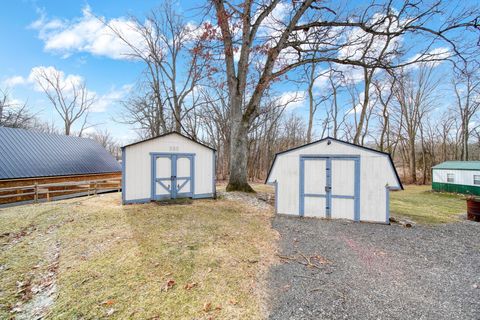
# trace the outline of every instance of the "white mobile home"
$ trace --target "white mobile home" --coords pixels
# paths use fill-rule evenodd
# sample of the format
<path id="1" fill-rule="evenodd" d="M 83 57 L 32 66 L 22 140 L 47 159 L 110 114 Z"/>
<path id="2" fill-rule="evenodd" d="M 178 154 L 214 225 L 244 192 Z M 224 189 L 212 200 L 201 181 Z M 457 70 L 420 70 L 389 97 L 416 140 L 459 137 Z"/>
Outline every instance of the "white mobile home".
<path id="1" fill-rule="evenodd" d="M 122 148 L 122 204 L 137 203 L 143 203 L 152 201 L 181 198 L 215 198 L 215 149 L 198 142 L 178 133 L 175 132 L 127 145 Z"/>
<path id="2" fill-rule="evenodd" d="M 276 212 L 282 214 L 327 218 L 340 218 L 358 221 L 365 221 L 389 223 L 389 191 L 403 189 L 399 177 L 389 154 L 332 138 L 327 138 L 276 154 L 265 183 L 275 185 Z"/>
<path id="3" fill-rule="evenodd" d="M 480 161 L 447 161 L 432 167 L 432 190 L 437 191 L 460 193 L 465 194 L 480 195 Z"/>

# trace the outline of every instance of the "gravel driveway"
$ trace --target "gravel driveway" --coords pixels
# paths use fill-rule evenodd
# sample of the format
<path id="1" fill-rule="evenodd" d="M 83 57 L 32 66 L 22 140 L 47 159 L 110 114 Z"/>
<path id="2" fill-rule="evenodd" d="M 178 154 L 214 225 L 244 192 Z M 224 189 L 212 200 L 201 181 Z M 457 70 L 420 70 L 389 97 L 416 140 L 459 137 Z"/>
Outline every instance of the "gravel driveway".
<path id="1" fill-rule="evenodd" d="M 280 250 L 281 262 L 270 270 L 268 277 L 270 288 L 270 319 L 480 319 L 480 224 L 468 221 L 436 226 L 418 226 L 407 228 L 397 225 L 386 225 L 290 217 L 276 216 L 272 224 L 280 234 Z"/>

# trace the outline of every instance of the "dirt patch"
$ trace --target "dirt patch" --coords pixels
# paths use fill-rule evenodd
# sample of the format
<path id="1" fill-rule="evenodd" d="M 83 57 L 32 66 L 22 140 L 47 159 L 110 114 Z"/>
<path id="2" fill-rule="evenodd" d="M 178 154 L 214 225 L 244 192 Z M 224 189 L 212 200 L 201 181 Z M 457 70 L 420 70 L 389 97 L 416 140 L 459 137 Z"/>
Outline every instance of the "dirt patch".
<path id="1" fill-rule="evenodd" d="M 36 273 L 34 268 L 29 279 L 24 282 L 17 282 L 18 291 L 17 293 L 20 299 L 11 310 L 11 314 L 15 314 L 16 319 L 42 319 L 47 315 L 54 303 L 57 291 L 56 280 L 58 271 L 60 255 L 60 244 L 56 241 L 49 249 L 45 256 L 47 256 L 46 263 L 48 264 L 46 270 L 41 273 Z"/>
<path id="2" fill-rule="evenodd" d="M 2 244 L 4 245 L 2 246 L 12 246 L 20 242 L 24 237 L 28 236 L 37 229 L 34 225 L 30 225 L 21 229 L 20 231 L 16 232 L 6 232 L 0 235 L 0 239 L 6 239 L 6 242 Z"/>

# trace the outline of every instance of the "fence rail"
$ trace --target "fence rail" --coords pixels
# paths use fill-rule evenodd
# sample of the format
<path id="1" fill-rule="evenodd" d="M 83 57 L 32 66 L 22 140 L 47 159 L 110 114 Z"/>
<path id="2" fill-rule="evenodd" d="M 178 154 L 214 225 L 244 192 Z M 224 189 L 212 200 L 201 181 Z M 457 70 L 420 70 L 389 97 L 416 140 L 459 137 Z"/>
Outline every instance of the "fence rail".
<path id="1" fill-rule="evenodd" d="M 58 194 L 65 195 L 72 195 L 79 193 L 90 195 L 94 195 L 101 192 L 121 190 L 121 178 L 112 178 L 108 179 L 101 179 L 93 180 L 75 181 L 40 184 L 36 183 L 32 185 L 9 187 L 0 188 L 0 199 L 8 199 L 0 202 L 1 203 L 7 203 L 28 200 L 32 200 L 35 204 L 42 198 L 49 202 L 52 197 Z M 9 199 L 13 201 L 8 201 Z"/>

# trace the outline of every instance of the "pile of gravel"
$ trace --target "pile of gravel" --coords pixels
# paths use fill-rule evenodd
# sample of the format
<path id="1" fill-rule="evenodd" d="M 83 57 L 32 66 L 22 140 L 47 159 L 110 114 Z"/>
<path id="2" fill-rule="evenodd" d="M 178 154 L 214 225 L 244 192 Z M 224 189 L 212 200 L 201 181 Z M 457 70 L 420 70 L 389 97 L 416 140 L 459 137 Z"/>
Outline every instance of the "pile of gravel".
<path id="1" fill-rule="evenodd" d="M 218 192 L 219 198 L 236 201 L 240 202 L 249 206 L 252 206 L 260 210 L 271 210 L 272 206 L 263 199 L 263 194 L 259 194 L 240 192 Z"/>

